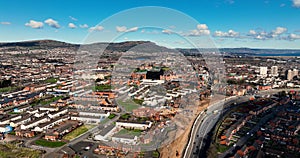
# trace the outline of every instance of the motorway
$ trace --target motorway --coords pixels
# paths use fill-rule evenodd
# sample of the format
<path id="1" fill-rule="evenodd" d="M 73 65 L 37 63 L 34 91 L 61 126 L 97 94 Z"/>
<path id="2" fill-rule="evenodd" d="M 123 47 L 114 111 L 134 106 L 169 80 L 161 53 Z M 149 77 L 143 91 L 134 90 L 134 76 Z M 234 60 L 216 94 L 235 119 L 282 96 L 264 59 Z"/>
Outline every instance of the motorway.
<path id="1" fill-rule="evenodd" d="M 198 158 L 200 155 L 202 158 L 206 151 L 202 151 L 205 146 L 208 138 L 208 134 L 214 126 L 218 121 L 222 113 L 223 113 L 230 109 L 231 108 L 226 108 L 228 107 L 235 103 L 238 105 L 240 103 L 245 102 L 249 100 L 249 96 L 245 96 L 235 97 L 236 96 L 228 98 L 219 101 L 219 102 L 213 104 L 208 107 L 206 112 L 203 112 L 199 114 L 194 123 L 191 132 L 190 138 L 187 145 L 186 149 L 184 153 L 183 158 Z M 265 91 L 261 91 L 256 95 L 264 95 L 273 94 L 284 90 L 288 91 L 293 89 L 271 89 L 273 90 Z M 214 111 L 217 110 L 218 112 Z"/>
<path id="2" fill-rule="evenodd" d="M 205 146 L 206 138 L 207 140 L 207 135 L 217 122 L 219 118 L 224 111 L 222 110 L 228 110 L 228 108 L 223 108 L 234 104 L 235 102 L 239 103 L 247 101 L 249 98 L 249 96 L 244 96 L 242 97 L 232 97 L 224 99 L 216 103 L 211 105 L 208 107 L 206 112 L 204 112 L 200 113 L 196 120 L 193 126 L 191 135 L 186 149 L 183 157 L 186 158 L 196 158 L 199 156 L 201 149 Z M 219 112 L 214 112 L 216 110 Z"/>

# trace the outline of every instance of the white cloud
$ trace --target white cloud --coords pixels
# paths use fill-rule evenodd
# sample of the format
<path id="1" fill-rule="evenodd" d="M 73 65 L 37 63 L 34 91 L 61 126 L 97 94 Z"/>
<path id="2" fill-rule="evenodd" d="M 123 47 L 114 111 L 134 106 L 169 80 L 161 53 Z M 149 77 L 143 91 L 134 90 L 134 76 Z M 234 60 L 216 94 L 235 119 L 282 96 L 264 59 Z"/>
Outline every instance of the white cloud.
<path id="1" fill-rule="evenodd" d="M 44 21 L 44 22 L 49 25 L 49 26 L 57 29 L 61 27 L 60 26 L 57 21 L 54 20 L 50 18 Z"/>
<path id="2" fill-rule="evenodd" d="M 42 23 L 44 22 L 40 22 L 33 20 L 28 21 L 30 22 L 25 23 L 25 26 L 32 27 L 30 28 L 38 29 L 42 28 L 44 24 Z"/>
<path id="3" fill-rule="evenodd" d="M 208 35 L 210 34 L 210 30 L 191 30 L 191 33 L 190 31 L 189 36 L 195 36 Z"/>
<path id="4" fill-rule="evenodd" d="M 134 32 L 138 30 L 138 27 L 134 27 L 127 29 L 127 27 L 125 26 L 116 26 L 116 31 L 119 32 Z"/>
<path id="5" fill-rule="evenodd" d="M 300 0 L 292 0 L 293 2 L 293 6 L 298 8 L 299 6 L 300 8 Z"/>
<path id="6" fill-rule="evenodd" d="M 271 32 L 275 35 L 280 35 L 286 32 L 287 30 L 287 28 L 281 27 L 277 27 L 276 29 Z"/>
<path id="7" fill-rule="evenodd" d="M 104 27 L 102 26 L 93 26 L 95 27 L 90 27 L 89 31 L 100 31 L 104 30 Z"/>
<path id="8" fill-rule="evenodd" d="M 276 27 L 275 29 L 270 32 L 262 31 L 260 31 L 250 30 L 247 36 L 250 37 L 254 38 L 255 39 L 263 40 L 272 39 L 283 39 L 282 36 L 283 34 L 287 32 L 288 29 L 284 27 Z"/>
<path id="9" fill-rule="evenodd" d="M 256 39 L 261 40 L 265 40 L 271 38 L 273 38 L 271 34 L 264 31 L 260 31 L 250 30 L 248 36 L 253 38 Z"/>
<path id="10" fill-rule="evenodd" d="M 69 22 L 68 27 L 73 29 L 77 27 L 74 23 L 70 23 Z"/>
<path id="11" fill-rule="evenodd" d="M 69 16 L 70 19 L 74 21 L 75 21 L 79 20 L 71 16 Z"/>
<path id="12" fill-rule="evenodd" d="M 295 34 L 291 33 L 287 38 L 289 40 L 293 40 L 300 39 L 300 35 L 299 34 Z"/>
<path id="13" fill-rule="evenodd" d="M 255 30 L 249 30 L 249 34 L 252 35 L 256 35 L 257 34 Z"/>
<path id="14" fill-rule="evenodd" d="M 86 28 L 90 27 L 86 24 L 82 24 L 84 25 L 79 25 L 80 28 Z"/>
<path id="15" fill-rule="evenodd" d="M 167 30 L 162 30 L 162 33 L 167 34 L 172 34 L 173 32 L 173 31 L 166 29 Z"/>
<path id="16" fill-rule="evenodd" d="M 122 26 L 116 26 L 117 33 L 118 32 L 126 32 L 127 28 L 128 27 Z"/>
<path id="17" fill-rule="evenodd" d="M 214 36 L 219 37 L 227 37 L 231 38 L 235 37 L 239 37 L 239 33 L 234 31 L 235 30 L 228 30 L 228 32 L 216 31 L 215 30 Z"/>
<path id="18" fill-rule="evenodd" d="M 209 30 L 207 25 L 205 24 L 198 24 L 197 27 L 197 29 L 191 30 L 188 34 L 188 36 L 199 36 L 206 35 L 210 35 L 210 30 Z"/>
<path id="19" fill-rule="evenodd" d="M 207 30 L 208 28 L 209 27 L 205 24 L 198 24 L 197 27 L 197 29 L 202 30 Z"/>
<path id="20" fill-rule="evenodd" d="M 8 22 L 0 22 L 1 25 L 10 25 L 12 23 Z"/>

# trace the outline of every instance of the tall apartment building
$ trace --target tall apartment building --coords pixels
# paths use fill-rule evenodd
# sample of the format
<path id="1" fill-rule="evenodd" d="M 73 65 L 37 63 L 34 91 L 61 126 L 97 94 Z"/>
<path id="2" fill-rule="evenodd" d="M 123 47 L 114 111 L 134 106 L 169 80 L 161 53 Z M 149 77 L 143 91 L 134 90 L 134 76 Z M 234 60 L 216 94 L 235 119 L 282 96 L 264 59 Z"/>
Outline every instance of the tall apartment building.
<path id="1" fill-rule="evenodd" d="M 296 76 L 298 76 L 298 72 L 300 72 L 296 69 L 292 69 L 294 70 L 287 70 L 286 73 L 286 79 L 290 81 L 291 80 Z"/>
<path id="2" fill-rule="evenodd" d="M 266 67 L 260 67 L 260 75 L 265 76 L 267 75 L 267 72 L 268 68 Z"/>
<path id="3" fill-rule="evenodd" d="M 271 69 L 271 75 L 274 76 L 278 76 L 278 66 L 272 66 Z"/>

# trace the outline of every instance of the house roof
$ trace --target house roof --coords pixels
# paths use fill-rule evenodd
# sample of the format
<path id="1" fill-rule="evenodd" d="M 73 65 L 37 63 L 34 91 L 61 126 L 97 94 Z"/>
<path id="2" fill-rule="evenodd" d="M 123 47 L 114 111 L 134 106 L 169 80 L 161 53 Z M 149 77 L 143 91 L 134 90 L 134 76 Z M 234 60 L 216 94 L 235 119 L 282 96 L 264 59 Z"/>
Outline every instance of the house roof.
<path id="1" fill-rule="evenodd" d="M 64 146 L 59 152 L 64 154 L 73 155 L 75 154 L 75 151 L 69 147 L 68 146 Z"/>
<path id="2" fill-rule="evenodd" d="M 130 139 L 134 139 L 136 136 L 128 134 L 117 134 L 119 133 L 115 134 L 111 137 L 121 138 Z"/>
<path id="3" fill-rule="evenodd" d="M 104 136 L 114 128 L 115 126 L 116 125 L 112 124 L 108 126 L 107 127 L 102 129 L 99 134 L 102 136 Z"/>

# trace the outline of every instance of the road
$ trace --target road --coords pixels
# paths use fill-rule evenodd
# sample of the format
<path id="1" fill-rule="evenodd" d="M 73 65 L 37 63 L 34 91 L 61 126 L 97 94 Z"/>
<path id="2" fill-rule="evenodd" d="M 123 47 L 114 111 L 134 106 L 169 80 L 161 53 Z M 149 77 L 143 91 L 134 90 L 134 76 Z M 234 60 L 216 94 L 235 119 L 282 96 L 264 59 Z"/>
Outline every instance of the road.
<path id="1" fill-rule="evenodd" d="M 226 107 L 228 107 L 234 103 L 238 104 L 247 101 L 249 98 L 249 96 L 242 96 L 238 97 L 232 97 L 221 100 L 218 102 L 209 106 L 206 113 L 200 113 L 196 119 L 193 126 L 191 131 L 191 135 L 184 153 L 183 157 L 186 158 L 195 158 L 199 157 L 201 150 L 206 144 L 205 144 L 207 137 L 207 135 L 213 127 L 217 122 L 220 117 L 221 114 L 225 112 L 230 109 Z M 260 92 L 256 95 L 262 95 L 273 94 L 284 90 L 287 91 L 291 90 L 295 90 L 295 88 L 291 89 L 274 89 L 263 91 L 258 91 Z M 216 109 L 219 113 L 213 113 Z"/>
<path id="2" fill-rule="evenodd" d="M 183 157 L 185 158 L 189 158 L 198 157 L 198 153 L 199 153 L 203 146 L 205 146 L 205 141 L 207 134 L 212 128 L 218 120 L 221 115 L 223 112 L 224 106 L 226 110 L 227 109 L 226 107 L 231 105 L 235 103 L 238 98 L 238 103 L 243 102 L 244 102 L 250 97 L 246 96 L 242 97 L 237 97 L 233 97 L 227 98 L 220 101 L 211 105 L 207 108 L 207 111 L 199 114 L 194 123 L 189 141 Z M 215 110 L 218 110 L 218 112 L 214 113 Z"/>

